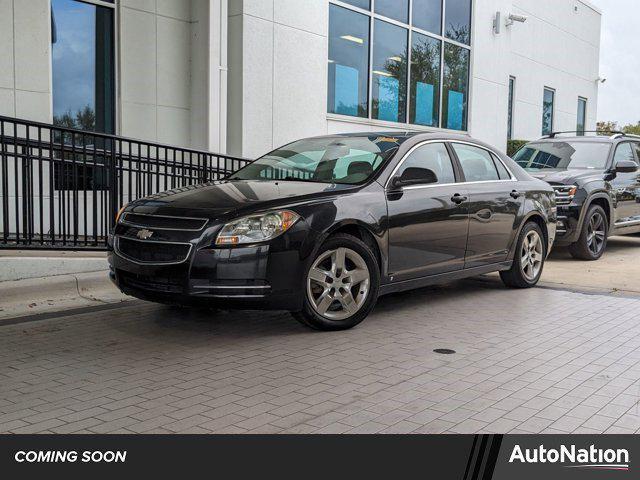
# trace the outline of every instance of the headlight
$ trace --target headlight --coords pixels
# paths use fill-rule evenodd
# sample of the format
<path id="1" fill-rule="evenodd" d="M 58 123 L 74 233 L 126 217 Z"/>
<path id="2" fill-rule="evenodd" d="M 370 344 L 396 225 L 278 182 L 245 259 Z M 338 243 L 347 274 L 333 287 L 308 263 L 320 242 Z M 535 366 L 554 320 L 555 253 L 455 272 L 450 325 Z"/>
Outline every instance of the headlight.
<path id="1" fill-rule="evenodd" d="M 128 204 L 126 204 L 121 207 L 116 216 L 115 223 L 117 224 L 119 221 L 121 216 L 125 209 L 127 205 Z"/>
<path id="2" fill-rule="evenodd" d="M 215 240 L 216 245 L 233 245 L 263 242 L 275 238 L 285 232 L 294 225 L 300 217 L 294 212 L 285 210 L 253 215 L 244 217 L 225 224 Z"/>

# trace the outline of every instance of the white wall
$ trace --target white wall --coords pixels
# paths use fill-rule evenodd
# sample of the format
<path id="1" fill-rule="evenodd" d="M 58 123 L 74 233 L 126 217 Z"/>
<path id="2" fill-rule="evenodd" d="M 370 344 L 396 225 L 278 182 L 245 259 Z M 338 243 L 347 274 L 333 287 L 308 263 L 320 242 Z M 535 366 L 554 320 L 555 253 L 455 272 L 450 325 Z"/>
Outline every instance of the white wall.
<path id="1" fill-rule="evenodd" d="M 508 82 L 510 75 L 516 77 L 513 134 L 514 139 L 532 140 L 541 137 L 543 91 L 545 86 L 556 89 L 554 130 L 576 130 L 578 96 L 588 98 L 587 130 L 595 129 L 597 118 L 597 105 L 601 14 L 587 3 L 579 0 L 475 0 L 473 67 L 470 117 L 470 134 L 504 150 L 507 136 Z M 492 21 L 497 11 L 501 12 L 503 20 L 511 13 L 527 16 L 527 21 L 506 27 L 502 23 L 501 34 L 493 34 Z"/>
<path id="2" fill-rule="evenodd" d="M 229 112 L 228 149 L 230 153 L 253 157 L 263 154 L 275 147 L 298 138 L 326 133 L 327 129 L 326 109 L 327 75 L 326 70 L 327 54 L 328 0 L 229 0 Z"/>
<path id="3" fill-rule="evenodd" d="M 48 0 L 0 0 L 0 114 L 47 122 L 52 119 L 51 81 L 50 60 L 51 53 L 50 12 Z"/>

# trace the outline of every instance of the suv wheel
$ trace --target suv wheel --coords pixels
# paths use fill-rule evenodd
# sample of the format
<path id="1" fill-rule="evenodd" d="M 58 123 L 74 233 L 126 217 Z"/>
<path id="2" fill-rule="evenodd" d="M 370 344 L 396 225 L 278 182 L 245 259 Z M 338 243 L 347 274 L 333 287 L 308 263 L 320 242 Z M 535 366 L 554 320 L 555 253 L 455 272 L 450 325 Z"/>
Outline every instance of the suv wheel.
<path id="1" fill-rule="evenodd" d="M 318 330 L 342 330 L 351 328 L 363 321 L 373 308 L 377 299 L 380 281 L 379 267 L 375 254 L 365 243 L 350 235 L 337 234 L 326 241 L 320 248 L 307 271 L 305 278 L 303 311 L 292 313 L 301 323 Z"/>
<path id="2" fill-rule="evenodd" d="M 602 207 L 598 205 L 592 205 L 589 209 L 586 216 L 577 242 L 569 246 L 569 251 L 572 256 L 577 259 L 592 261 L 597 260 L 604 254 L 607 245 L 608 229 L 608 225 L 606 213 Z"/>
<path id="3" fill-rule="evenodd" d="M 499 272 L 503 283 L 509 287 L 516 288 L 531 288 L 537 284 L 541 276 L 546 256 L 546 246 L 543 233 L 539 225 L 534 222 L 527 222 L 523 228 L 518 239 L 514 261 L 510 270 Z"/>

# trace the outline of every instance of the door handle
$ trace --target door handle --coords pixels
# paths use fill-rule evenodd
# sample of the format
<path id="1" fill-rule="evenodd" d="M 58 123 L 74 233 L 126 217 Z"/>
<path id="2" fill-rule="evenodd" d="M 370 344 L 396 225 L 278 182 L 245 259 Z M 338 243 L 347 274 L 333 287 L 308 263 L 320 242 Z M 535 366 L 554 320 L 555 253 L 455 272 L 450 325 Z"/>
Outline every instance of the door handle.
<path id="1" fill-rule="evenodd" d="M 511 197 L 515 199 L 519 198 L 521 195 L 521 193 L 516 190 L 512 190 L 512 192 L 510 194 Z"/>
<path id="2" fill-rule="evenodd" d="M 457 193 L 451 197 L 451 201 L 459 205 L 460 204 L 468 200 L 468 197 L 466 196 L 461 195 Z"/>

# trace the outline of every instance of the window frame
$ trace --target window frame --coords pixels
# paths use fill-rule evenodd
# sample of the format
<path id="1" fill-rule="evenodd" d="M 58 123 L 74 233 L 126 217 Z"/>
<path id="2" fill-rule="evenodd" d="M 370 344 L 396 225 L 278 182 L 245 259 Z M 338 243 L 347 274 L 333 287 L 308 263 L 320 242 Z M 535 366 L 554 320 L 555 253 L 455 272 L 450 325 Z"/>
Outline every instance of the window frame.
<path id="1" fill-rule="evenodd" d="M 515 107 L 516 78 L 514 75 L 509 76 L 508 93 L 508 98 L 507 135 L 507 141 L 513 140 L 514 119 Z"/>
<path id="2" fill-rule="evenodd" d="M 427 144 L 436 143 L 444 143 L 454 164 L 454 170 L 456 178 L 456 183 L 440 184 L 434 184 L 410 186 L 403 187 L 404 190 L 430 188 L 460 185 L 511 182 L 519 182 L 519 180 L 505 163 L 497 152 L 487 147 L 471 142 L 467 142 L 460 140 L 434 139 L 419 142 L 414 145 L 407 151 L 393 168 L 390 173 L 384 184 L 384 188 L 387 193 L 394 189 L 390 184 L 392 179 L 405 161 L 416 149 Z M 471 146 L 488 152 L 492 158 L 495 157 L 505 168 L 511 178 L 485 181 L 463 181 L 464 175 L 460 161 L 453 147 L 454 144 L 459 144 Z"/>
<path id="3" fill-rule="evenodd" d="M 329 0 L 328 4 L 333 4 L 370 17 L 369 44 L 368 101 L 368 117 L 358 117 L 327 112 L 327 118 L 346 122 L 394 127 L 408 127 L 419 130 L 431 130 L 435 129 L 454 132 L 468 132 L 471 113 L 472 78 L 474 61 L 474 42 L 473 27 L 475 16 L 475 0 L 469 0 L 471 9 L 470 22 L 470 41 L 468 45 L 445 37 L 446 17 L 446 0 L 441 0 L 441 32 L 438 34 L 413 26 L 413 0 L 409 0 L 409 20 L 407 24 L 382 15 L 375 12 L 375 0 L 371 0 L 370 11 L 339 0 Z M 404 121 L 395 122 L 375 119 L 372 112 L 373 96 L 373 47 L 375 35 L 375 20 L 380 20 L 403 28 L 408 31 L 408 62 L 406 76 L 406 85 L 407 98 L 405 107 L 406 111 Z M 438 126 L 427 126 L 410 123 L 411 101 L 410 97 L 411 79 L 411 58 L 414 32 L 440 41 L 440 61 L 438 103 Z M 443 118 L 444 70 L 445 62 L 444 55 L 446 43 L 466 49 L 469 53 L 469 62 L 467 70 L 466 115 L 464 130 L 451 130 L 443 127 Z"/>
<path id="4" fill-rule="evenodd" d="M 542 117 L 542 135 L 545 136 L 549 135 L 554 132 L 555 114 L 556 90 L 553 88 L 546 86 L 543 89 Z M 545 127 L 544 123 L 545 117 L 545 110 L 544 112 L 545 107 L 544 102 L 545 104 L 545 95 L 547 91 L 552 93 L 550 131 L 545 133 Z"/>
<path id="5" fill-rule="evenodd" d="M 106 1 L 100 0 L 74 0 L 74 1 L 91 5 L 98 7 L 102 7 L 111 9 L 113 13 L 113 28 L 112 32 L 113 36 L 113 85 L 114 89 L 113 108 L 113 130 L 112 135 L 119 135 L 121 126 L 121 102 L 120 79 L 120 30 L 119 32 L 120 15 L 119 0 Z M 49 71 L 53 73 L 53 49 L 50 44 L 49 63 Z M 50 101 L 51 123 L 53 123 L 53 88 L 50 84 L 51 90 Z M 49 17 L 48 24 L 51 30 L 52 21 L 51 14 L 53 8 L 49 4 L 48 15 Z M 48 38 L 52 38 L 52 33 L 50 30 Z M 105 133 L 103 132 L 94 132 L 97 133 Z"/>
<path id="6" fill-rule="evenodd" d="M 576 132 L 578 136 L 585 136 L 586 130 L 588 100 L 586 97 L 578 96 L 577 122 L 576 125 Z M 583 116 L 583 130 L 579 130 L 578 127 L 580 120 L 579 114 L 580 112 L 580 105 L 582 101 L 584 103 Z"/>

